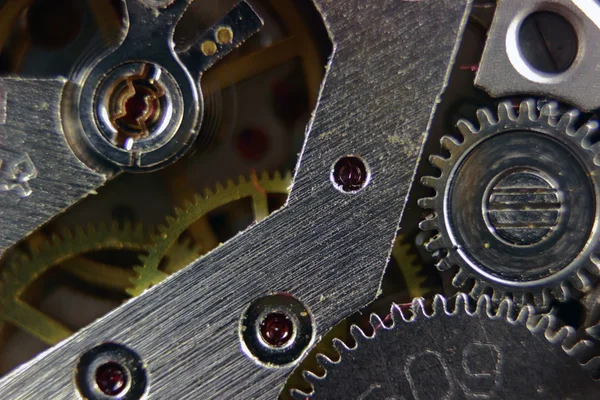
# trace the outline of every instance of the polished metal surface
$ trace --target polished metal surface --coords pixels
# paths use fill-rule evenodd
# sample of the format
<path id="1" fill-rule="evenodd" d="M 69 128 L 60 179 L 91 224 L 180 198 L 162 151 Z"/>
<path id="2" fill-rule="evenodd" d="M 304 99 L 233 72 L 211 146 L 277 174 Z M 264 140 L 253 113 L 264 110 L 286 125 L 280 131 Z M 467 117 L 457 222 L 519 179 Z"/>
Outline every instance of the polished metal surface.
<path id="1" fill-rule="evenodd" d="M 333 341 L 341 360 L 334 362 L 323 355 L 319 360 L 326 372 L 322 378 L 310 373 L 306 377 L 315 389 L 312 394 L 294 393 L 297 400 L 316 399 L 509 399 L 597 399 L 600 384 L 591 374 L 600 372 L 600 359 L 585 360 L 589 342 L 577 342 L 573 328 L 559 328 L 553 316 L 536 317 L 532 307 L 525 307 L 515 316 L 513 303 L 506 299 L 497 311 L 493 310 L 490 297 L 481 297 L 474 312 L 472 302 L 467 295 L 460 294 L 452 306 L 442 296 L 436 296 L 432 311 L 427 311 L 423 301 L 415 301 L 409 311 L 393 305 L 390 313 L 391 321 L 383 322 L 374 314 L 370 322 L 375 332 L 371 337 L 355 326 L 351 329 L 356 345 L 350 348 L 340 341 Z"/>
<path id="2" fill-rule="evenodd" d="M 42 80 L 11 78 L 0 78 L 0 254 L 20 240 L 80 199 L 90 194 L 106 180 L 106 175 L 91 170 L 74 155 L 66 141 L 61 128 L 60 101 L 65 83 L 64 79 Z"/>
<path id="3" fill-rule="evenodd" d="M 478 125 L 463 119 L 457 125 L 463 137 L 461 142 L 446 135 L 440 142 L 450 153 L 450 157 L 432 156 L 429 161 L 442 172 L 439 177 L 426 176 L 422 182 L 436 191 L 435 196 L 421 199 L 419 203 L 423 208 L 432 210 L 436 213 L 421 223 L 421 228 L 439 232 L 426 246 L 431 251 L 445 251 L 438 266 L 442 270 L 458 267 L 453 283 L 462 288 L 470 278 L 476 280 L 472 293 L 476 297 L 492 287 L 498 300 L 510 293 L 518 303 L 528 302 L 532 296 L 538 305 L 547 307 L 551 301 L 550 292 L 559 299 L 569 299 L 572 286 L 582 291 L 590 290 L 593 275 L 600 275 L 596 255 L 600 242 L 598 226 L 600 215 L 600 178 L 596 161 L 598 148 L 590 144 L 599 124 L 595 121 L 580 122 L 578 110 L 561 113 L 556 102 L 541 103 L 530 99 L 516 105 L 509 101 L 500 102 L 496 116 L 488 109 L 477 110 Z"/>
<path id="4" fill-rule="evenodd" d="M 189 4 L 189 0 L 175 0 L 151 7 L 136 0 L 123 0 L 126 28 L 117 44 L 106 52 L 92 65 L 82 62 L 83 67 L 75 71 L 68 83 L 63 79 L 0 78 L 0 254 L 70 206 L 90 194 L 123 169 L 150 169 L 160 167 L 175 160 L 187 150 L 199 132 L 202 112 L 202 102 L 198 79 L 200 71 L 194 64 L 194 79 L 175 52 L 172 38 L 176 23 Z M 115 67 L 128 69 L 141 64 L 153 65 L 172 92 L 164 119 L 167 126 L 155 135 L 142 139 L 139 145 L 132 139 L 119 143 L 112 137 L 116 133 L 100 123 L 107 119 L 99 116 L 104 109 L 96 103 L 98 86 L 108 78 Z M 258 30 L 263 23 L 247 3 L 241 2 L 222 22 L 232 22 L 233 42 L 220 47 L 203 66 L 208 67 L 216 62 Z M 241 25 L 231 18 L 245 17 L 245 24 Z M 122 66 L 128 59 L 137 61 Z"/>
<path id="5" fill-rule="evenodd" d="M 82 353 L 105 341 L 121 342 L 137 353 L 147 365 L 150 376 L 149 399 L 273 398 L 277 395 L 292 367 L 267 368 L 242 353 L 238 331 L 241 314 L 256 299 L 268 293 L 282 292 L 291 294 L 310 310 L 318 338 L 342 317 L 364 305 L 375 297 L 432 115 L 445 87 L 471 5 L 470 1 L 393 1 L 374 4 L 358 0 L 315 1 L 325 20 L 334 45 L 334 51 L 287 205 L 280 211 L 228 242 L 180 273 L 173 276 L 4 378 L 0 383 L 0 397 L 15 399 L 41 398 L 72 399 L 76 390 L 73 381 L 74 368 Z M 330 182 L 331 167 L 339 158 L 350 154 L 359 155 L 368 163 L 372 175 L 368 185 L 357 193 L 341 193 Z"/>
<path id="6" fill-rule="evenodd" d="M 600 78 L 600 71 L 597 67 L 600 62 L 600 4 L 592 0 L 499 0 L 484 52 L 476 74 L 475 84 L 485 90 L 494 97 L 499 97 L 517 94 L 534 95 L 545 95 L 568 102 L 584 111 L 588 111 L 600 108 L 600 95 L 597 90 L 591 90 Z M 533 13 L 545 11 L 557 13 L 569 21 L 576 33 L 578 41 L 578 51 L 572 64 L 565 72 L 551 73 L 543 72 L 531 66 L 524 57 L 519 35 L 524 20 Z M 543 47 L 549 44 L 540 43 Z"/>

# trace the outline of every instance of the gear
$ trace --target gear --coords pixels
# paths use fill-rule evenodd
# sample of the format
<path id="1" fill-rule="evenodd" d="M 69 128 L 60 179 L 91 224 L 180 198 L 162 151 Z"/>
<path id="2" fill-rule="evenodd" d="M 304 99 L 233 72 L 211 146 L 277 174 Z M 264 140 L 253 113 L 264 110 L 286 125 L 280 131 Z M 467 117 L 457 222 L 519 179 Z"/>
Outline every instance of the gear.
<path id="1" fill-rule="evenodd" d="M 406 238 L 401 233 L 397 237 L 392 250 L 392 258 L 396 263 L 404 279 L 409 295 L 413 298 L 423 297 L 430 292 L 431 288 L 426 284 L 427 279 L 423 274 L 422 266 L 419 264 L 418 259 L 412 252 L 412 246 L 406 242 Z"/>
<path id="2" fill-rule="evenodd" d="M 392 305 L 390 316 L 392 323 L 389 327 L 374 314 L 370 320 L 375 333 L 369 337 L 355 325 L 350 330 L 357 344 L 352 349 L 337 339 L 333 343 L 340 357 L 337 362 L 320 355 L 319 360 L 326 372 L 322 377 L 306 371 L 304 376 L 314 388 L 311 394 L 295 391 L 291 394 L 298 399 L 335 399 L 339 398 L 376 399 L 451 399 L 492 398 L 596 399 L 599 389 L 600 357 L 591 358 L 592 344 L 586 341 L 577 342 L 573 328 L 558 328 L 555 317 L 534 315 L 532 306 L 525 307 L 516 315 L 514 304 L 509 298 L 502 302 L 497 311 L 493 311 L 491 299 L 484 294 L 474 307 L 468 295 L 459 293 L 453 306 L 443 297 L 435 296 L 432 313 L 426 311 L 423 299 L 413 301 L 410 317 L 400 306 Z"/>
<path id="3" fill-rule="evenodd" d="M 275 172 L 272 178 L 266 171 L 259 179 L 255 174 L 249 179 L 240 176 L 237 184 L 230 180 L 225 187 L 219 184 L 214 191 L 206 190 L 204 195 L 197 195 L 192 202 L 186 202 L 183 208 L 176 208 L 174 216 L 167 217 L 166 224 L 158 228 L 159 233 L 153 239 L 154 245 L 150 247 L 148 253 L 140 257 L 142 264 L 134 269 L 138 275 L 132 281 L 134 286 L 127 291 L 130 295 L 137 296 L 150 287 L 158 283 L 168 276 L 160 267 L 164 257 L 171 247 L 190 226 L 210 212 L 224 205 L 243 198 L 251 198 L 255 221 L 260 221 L 269 215 L 267 194 L 288 194 L 292 179 L 290 172 L 282 176 L 279 172 Z"/>
<path id="4" fill-rule="evenodd" d="M 121 226 L 117 222 L 98 226 L 89 226 L 84 229 L 77 229 L 73 232 L 65 230 L 61 235 L 53 234 L 49 241 L 44 241 L 39 248 L 32 248 L 29 255 L 22 252 L 16 255 L 2 272 L 3 285 L 0 291 L 0 302 L 1 308 L 0 321 L 6 321 L 23 329 L 46 343 L 53 345 L 69 336 L 74 332 L 23 301 L 21 297 L 26 289 L 45 272 L 56 265 L 64 263 L 61 267 L 82 279 L 99 286 L 124 291 L 130 278 L 127 270 L 77 259 L 76 257 L 92 252 L 104 250 L 126 250 L 140 252 L 147 250 L 149 235 L 141 225 L 132 226 L 129 222 Z"/>
<path id="5" fill-rule="evenodd" d="M 420 224 L 421 229 L 438 232 L 426 246 L 429 251 L 436 252 L 441 259 L 437 269 L 446 270 L 454 266 L 459 267 L 452 284 L 463 289 L 471 278 L 475 283 L 470 294 L 477 298 L 492 288 L 495 302 L 510 294 L 518 304 L 534 301 L 539 306 L 548 307 L 553 295 L 561 301 L 572 296 L 572 287 L 584 292 L 590 289 L 592 275 L 600 275 L 600 264 L 596 256 L 600 237 L 597 227 L 600 213 L 600 171 L 595 161 L 600 149 L 593 141 L 598 127 L 597 121 L 589 121 L 579 127 L 577 109 L 560 114 L 557 102 L 537 103 L 533 99 L 520 102 L 518 115 L 512 102 L 499 103 L 497 120 L 487 108 L 478 110 L 479 129 L 467 120 L 460 120 L 456 126 L 465 139 L 460 143 L 447 135 L 441 139 L 442 146 L 450 152 L 449 157 L 432 156 L 429 161 L 442 172 L 439 177 L 425 176 L 421 182 L 436 191 L 435 196 L 419 199 L 419 206 L 435 212 Z"/>

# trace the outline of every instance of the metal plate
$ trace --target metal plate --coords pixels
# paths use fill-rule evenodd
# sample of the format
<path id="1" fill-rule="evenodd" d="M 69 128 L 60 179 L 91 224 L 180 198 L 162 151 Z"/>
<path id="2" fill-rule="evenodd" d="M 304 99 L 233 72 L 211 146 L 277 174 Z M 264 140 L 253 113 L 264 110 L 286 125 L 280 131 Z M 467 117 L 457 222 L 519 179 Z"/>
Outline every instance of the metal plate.
<path id="1" fill-rule="evenodd" d="M 65 83 L 65 79 L 50 79 L 44 80 L 9 78 L 1 78 L 0 83 L 0 255 L 8 248 L 104 183 L 106 176 L 95 172 L 87 167 L 75 156 L 64 137 L 60 117 L 61 97 Z"/>
<path id="2" fill-rule="evenodd" d="M 372 300 L 376 294 L 435 106 L 439 103 L 471 6 L 471 1 L 443 0 L 409 1 L 318 0 L 317 6 L 324 17 L 334 44 L 334 51 L 288 203 L 283 209 L 195 263 L 29 363 L 24 365 L 0 381 L 0 397 L 14 399 L 44 398 L 69 399 L 74 397 L 74 369 L 80 354 L 101 342 L 114 341 L 125 344 L 141 356 L 150 371 L 149 399 L 275 398 L 292 367 L 270 369 L 257 364 L 242 353 L 238 336 L 239 318 L 248 304 L 263 294 L 279 290 L 292 294 L 310 310 L 316 323 L 317 337 L 342 318 Z M 372 175 L 368 186 L 354 195 L 337 191 L 330 181 L 330 168 L 339 158 L 349 154 L 359 155 L 367 162 Z"/>

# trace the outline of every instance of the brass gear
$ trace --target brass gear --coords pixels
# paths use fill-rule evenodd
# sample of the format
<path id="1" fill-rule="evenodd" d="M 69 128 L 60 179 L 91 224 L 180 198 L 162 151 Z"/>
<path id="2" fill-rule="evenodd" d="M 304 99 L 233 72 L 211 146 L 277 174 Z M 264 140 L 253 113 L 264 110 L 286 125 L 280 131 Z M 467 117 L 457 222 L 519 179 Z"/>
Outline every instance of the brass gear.
<path id="1" fill-rule="evenodd" d="M 82 279 L 99 286 L 124 291 L 129 282 L 127 271 L 105 265 L 79 263 L 76 258 L 87 253 L 104 250 L 126 250 L 140 252 L 147 250 L 149 235 L 142 225 L 112 223 L 86 227 L 51 235 L 50 239 L 42 241 L 41 245 L 30 250 L 30 255 L 23 252 L 17 253 L 1 272 L 3 284 L 0 290 L 0 323 L 8 322 L 24 330 L 48 344 L 53 345 L 74 333 L 68 328 L 23 301 L 21 297 L 27 287 L 49 269 L 68 260 L 74 260 L 60 266 Z"/>
<path id="2" fill-rule="evenodd" d="M 425 297 L 431 292 L 431 288 L 427 284 L 427 278 L 423 274 L 423 267 L 419 262 L 418 258 L 413 252 L 413 248 L 406 238 L 403 234 L 398 234 L 392 250 L 391 256 L 398 266 L 403 277 L 409 294 L 411 298 L 418 298 Z"/>
<path id="3" fill-rule="evenodd" d="M 168 274 L 160 269 L 161 263 L 173 245 L 177 243 L 181 235 L 197 221 L 212 211 L 231 202 L 245 198 L 251 198 L 253 208 L 254 220 L 257 222 L 267 217 L 269 213 L 267 198 L 267 194 L 288 194 L 292 179 L 291 172 L 283 174 L 275 172 L 272 177 L 265 171 L 260 177 L 253 175 L 249 178 L 240 176 L 237 183 L 230 179 L 225 186 L 218 184 L 214 190 L 207 189 L 203 195 L 197 194 L 192 201 L 186 201 L 183 208 L 176 208 L 173 216 L 167 216 L 165 224 L 158 228 L 158 234 L 153 237 L 153 243 L 148 252 L 140 257 L 141 265 L 134 268 L 138 275 L 132 279 L 133 286 L 126 291 L 132 296 L 136 296 L 166 278 Z"/>

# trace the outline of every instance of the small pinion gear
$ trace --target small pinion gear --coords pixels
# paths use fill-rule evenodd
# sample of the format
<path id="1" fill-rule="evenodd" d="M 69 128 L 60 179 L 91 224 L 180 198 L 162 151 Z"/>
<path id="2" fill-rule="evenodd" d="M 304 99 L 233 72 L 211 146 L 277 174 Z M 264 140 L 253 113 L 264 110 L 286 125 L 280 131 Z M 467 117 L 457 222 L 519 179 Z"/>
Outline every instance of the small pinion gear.
<path id="1" fill-rule="evenodd" d="M 553 297 L 564 300 L 574 295 L 573 288 L 583 292 L 590 291 L 594 276 L 600 275 L 600 261 L 597 257 L 600 233 L 597 226 L 600 221 L 600 170 L 598 166 L 600 146 L 594 142 L 598 127 L 597 121 L 579 122 L 579 110 L 562 111 L 556 102 L 538 102 L 528 99 L 515 106 L 511 101 L 499 103 L 497 116 L 487 109 L 477 110 L 479 128 L 467 120 L 461 119 L 457 125 L 462 141 L 444 135 L 440 144 L 449 152 L 449 156 L 432 156 L 429 161 L 442 172 L 437 177 L 427 176 L 422 179 L 424 185 L 435 190 L 435 196 L 420 199 L 418 205 L 433 212 L 420 225 L 421 229 L 437 232 L 425 247 L 439 256 L 438 270 L 458 268 L 452 284 L 466 291 L 469 282 L 475 282 L 470 294 L 476 297 L 491 292 L 496 303 L 506 296 L 511 296 L 517 304 L 532 302 L 541 307 L 549 306 Z"/>
<path id="2" fill-rule="evenodd" d="M 177 242 L 182 234 L 196 222 L 215 209 L 235 201 L 246 198 L 251 198 L 254 217 L 254 221 L 260 221 L 269 215 L 268 194 L 288 194 L 292 178 L 290 172 L 282 176 L 278 171 L 271 176 L 265 172 L 259 178 L 255 175 L 250 178 L 240 177 L 237 183 L 230 181 L 224 186 L 218 183 L 214 191 L 207 189 L 203 195 L 196 195 L 192 201 L 187 201 L 183 208 L 176 208 L 173 216 L 167 217 L 166 224 L 158 227 L 158 234 L 153 237 L 154 244 L 150 247 L 148 253 L 141 256 L 141 265 L 135 268 L 137 276 L 132 279 L 133 287 L 127 290 L 130 295 L 137 296 L 150 287 L 159 283 L 169 275 L 161 269 L 161 263 L 171 247 Z"/>
<path id="3" fill-rule="evenodd" d="M 292 396 L 297 399 L 471 399 L 475 398 L 506 399 L 596 399 L 600 389 L 600 357 L 595 357 L 593 344 L 587 341 L 577 341 L 574 330 L 568 326 L 560 328 L 552 315 L 536 315 L 532 306 L 523 307 L 518 314 L 513 302 L 507 298 L 494 310 L 490 296 L 484 295 L 475 303 L 465 294 L 458 294 L 453 303 L 440 296 L 434 298 L 432 311 L 428 311 L 422 299 L 416 299 L 408 309 L 393 305 L 389 316 L 382 320 L 374 314 L 371 318 L 373 333 L 370 337 L 355 325 L 350 328 L 356 345 L 350 346 L 335 338 L 332 344 L 340 356 L 336 362 L 321 354 L 316 357 L 326 372 L 320 376 L 306 370 L 304 376 L 313 388 L 311 394 L 292 390 Z"/>

